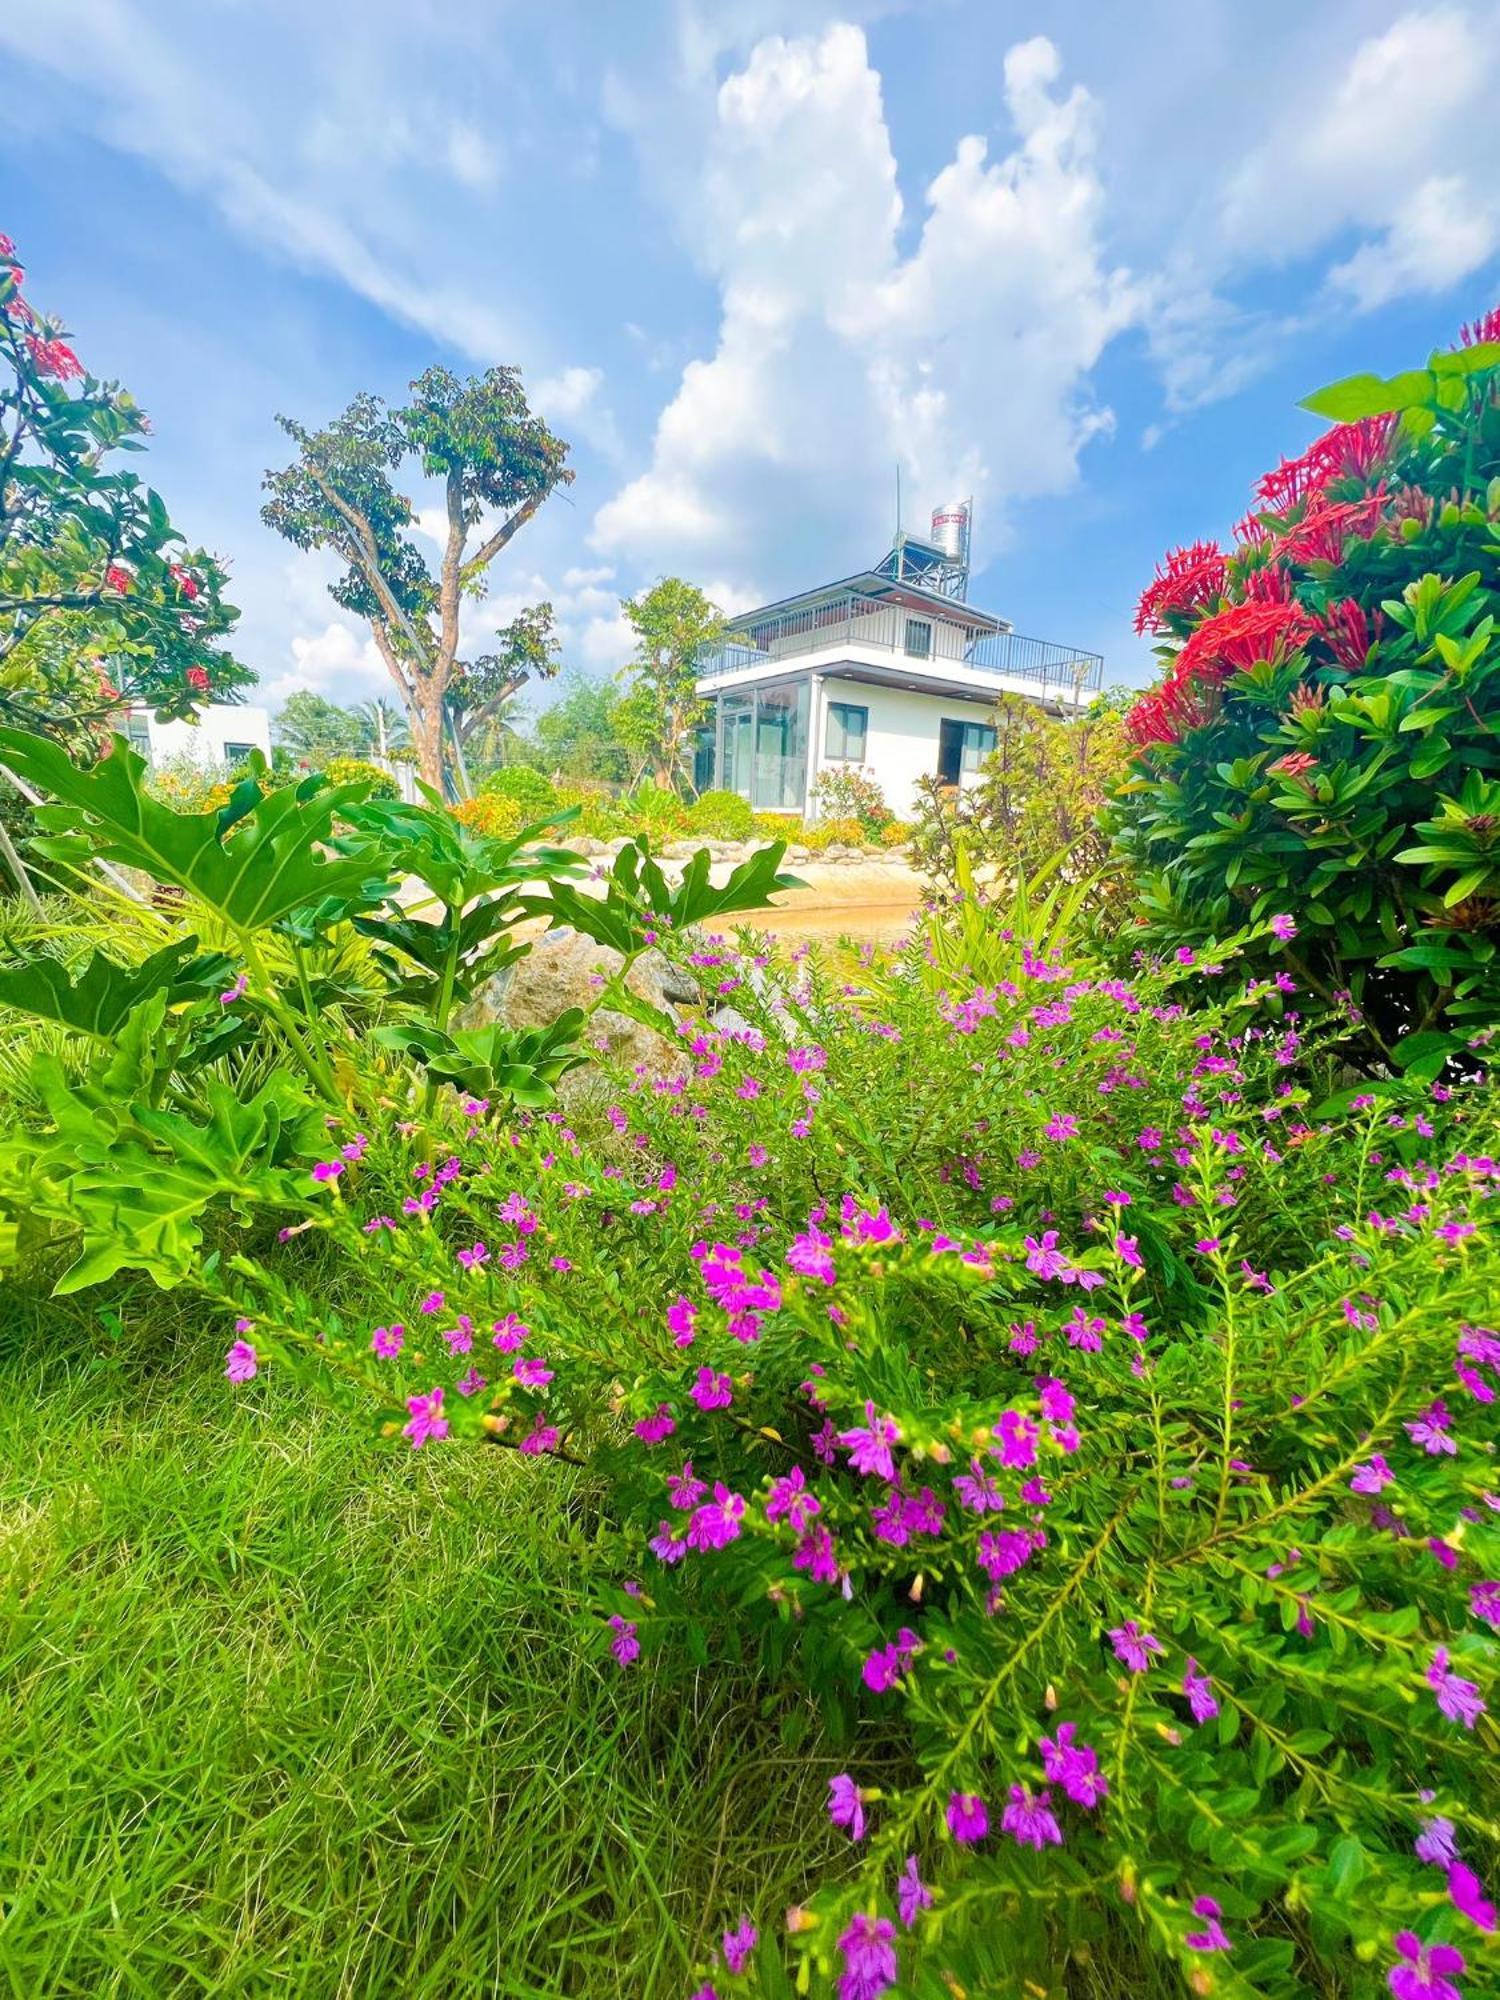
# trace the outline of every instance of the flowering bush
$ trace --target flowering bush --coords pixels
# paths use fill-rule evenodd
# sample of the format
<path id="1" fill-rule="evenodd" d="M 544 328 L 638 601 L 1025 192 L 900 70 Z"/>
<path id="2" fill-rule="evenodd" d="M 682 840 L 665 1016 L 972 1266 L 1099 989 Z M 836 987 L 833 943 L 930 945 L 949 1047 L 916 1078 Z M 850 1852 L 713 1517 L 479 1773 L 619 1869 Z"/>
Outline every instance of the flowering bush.
<path id="1" fill-rule="evenodd" d="M 877 840 L 894 816 L 872 771 L 855 766 L 824 769 L 814 780 L 811 797 L 818 820 L 855 820 L 867 837 Z"/>
<path id="2" fill-rule="evenodd" d="M 1127 718 L 1140 757 L 1115 821 L 1118 846 L 1135 869 L 1150 942 L 1197 945 L 1280 910 L 1300 926 L 1294 959 L 1304 985 L 1330 1005 L 1358 1004 L 1365 1056 L 1430 1075 L 1500 1019 L 1500 757 L 1495 723 L 1500 714 L 1500 312 L 1465 330 L 1463 344 L 1388 382 L 1357 376 L 1307 400 L 1313 412 L 1339 420 L 1303 453 L 1265 476 L 1228 552 L 1207 541 L 1170 553 L 1140 601 L 1137 628 L 1161 634 L 1167 672 Z"/>
<path id="3" fill-rule="evenodd" d="M 311 1374 L 415 1451 L 485 1440 L 536 1461 L 586 1459 L 601 1479 L 599 1644 L 628 1672 L 646 1651 L 698 1662 L 751 1648 L 772 1684 L 793 1674 L 820 1696 L 833 1746 L 826 1824 L 803 1830 L 826 1879 L 775 1935 L 781 1912 L 730 1910 L 699 1995 L 781 1990 L 783 1950 L 803 1961 L 798 1988 L 866 2000 L 885 1992 L 1145 1991 L 1153 1958 L 1202 1994 L 1472 1996 L 1495 1989 L 1493 1694 L 1500 1596 L 1493 1420 L 1500 1338 L 1484 1324 L 1500 1274 L 1487 1206 L 1499 1170 L 1489 1094 L 1434 1086 L 1317 1121 L 1296 1065 L 1321 1062 L 1272 1011 L 1274 987 L 1199 968 L 1202 1009 L 1187 1015 L 1151 976 L 1129 985 L 990 927 L 982 983 L 948 974 L 936 931 L 842 987 L 813 966 L 699 943 L 691 967 L 740 1011 L 738 1026 L 686 1028 L 675 1075 L 629 1074 L 594 1129 L 551 1110 L 507 1128 L 474 1096 L 454 1129 L 333 1120 L 324 1157 L 279 1205 L 283 1250 L 207 1268 L 199 1281 L 226 1317 L 227 1377 L 274 1412 L 278 1370 Z"/>

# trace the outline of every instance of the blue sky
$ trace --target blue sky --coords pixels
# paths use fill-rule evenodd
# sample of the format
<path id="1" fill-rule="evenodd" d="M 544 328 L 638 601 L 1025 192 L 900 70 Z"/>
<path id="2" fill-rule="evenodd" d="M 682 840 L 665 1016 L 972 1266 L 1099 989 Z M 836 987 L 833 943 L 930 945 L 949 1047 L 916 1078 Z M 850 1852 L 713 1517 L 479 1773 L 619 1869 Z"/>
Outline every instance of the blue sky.
<path id="1" fill-rule="evenodd" d="M 510 545 L 468 630 L 477 651 L 490 624 L 544 595 L 559 608 L 570 663 L 603 674 L 625 659 L 617 599 L 665 571 L 693 577 L 734 609 L 864 566 L 887 544 L 899 458 L 910 525 L 949 496 L 976 497 L 976 599 L 1031 633 L 1103 650 L 1111 680 L 1149 679 L 1152 657 L 1129 628 L 1134 600 L 1165 545 L 1229 529 L 1257 472 L 1313 433 L 1297 397 L 1340 374 L 1405 365 L 1500 297 L 1500 0 L 1407 6 L 1374 0 L 1010 4 L 1010 0 L 548 0 L 10 0 L 0 16 L 0 224 L 20 245 L 32 299 L 66 319 L 88 364 L 127 383 L 155 421 L 148 470 L 186 532 L 227 556 L 244 616 L 238 646 L 273 704 L 299 685 L 353 701 L 385 689 L 368 637 L 325 594 L 329 571 L 259 525 L 259 478 L 284 458 L 275 412 L 319 423 L 366 387 L 393 397 L 434 358 L 462 370 L 512 362 L 573 452 L 577 481 Z"/>

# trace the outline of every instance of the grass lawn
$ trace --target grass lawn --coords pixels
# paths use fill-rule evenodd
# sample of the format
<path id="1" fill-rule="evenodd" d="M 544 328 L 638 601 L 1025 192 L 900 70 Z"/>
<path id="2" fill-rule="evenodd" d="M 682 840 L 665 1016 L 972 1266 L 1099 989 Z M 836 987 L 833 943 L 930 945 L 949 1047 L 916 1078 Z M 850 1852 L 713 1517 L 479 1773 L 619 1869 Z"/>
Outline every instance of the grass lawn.
<path id="1" fill-rule="evenodd" d="M 600 1647 L 580 1654 L 569 1621 L 589 1536 L 588 1492 L 577 1473 L 467 1448 L 408 1454 L 372 1445 L 357 1418 L 314 1406 L 285 1382 L 237 1399 L 219 1377 L 221 1340 L 191 1322 L 185 1299 L 141 1298 L 139 1325 L 113 1341 L 85 1305 L 7 1294 L 0 1309 L 0 1993 L 57 1994 L 684 1996 L 713 1927 L 747 1903 L 766 1913 L 798 1898 L 827 1864 L 826 1779 L 849 1755 L 783 1748 L 788 1699 L 768 1703 L 732 1671 L 695 1673 L 665 1656 L 622 1674 Z"/>

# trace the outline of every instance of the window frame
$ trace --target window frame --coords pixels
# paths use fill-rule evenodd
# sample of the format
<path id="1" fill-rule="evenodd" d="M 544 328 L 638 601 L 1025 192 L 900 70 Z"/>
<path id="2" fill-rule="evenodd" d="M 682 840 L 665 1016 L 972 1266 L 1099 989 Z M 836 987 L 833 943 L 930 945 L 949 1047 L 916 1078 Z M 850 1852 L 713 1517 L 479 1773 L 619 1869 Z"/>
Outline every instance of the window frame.
<path id="1" fill-rule="evenodd" d="M 868 747 L 869 727 L 869 704 L 830 700 L 826 707 L 823 755 L 827 761 L 864 764 Z M 858 734 L 859 748 L 857 754 L 849 749 L 850 733 L 847 717 L 857 714 L 860 718 Z M 839 750 L 832 747 L 832 738 L 836 710 L 839 715 L 840 742 L 845 746 Z"/>
<path id="2" fill-rule="evenodd" d="M 906 657 L 917 659 L 929 659 L 933 658 L 934 636 L 934 620 L 907 616 L 904 633 L 904 650 Z M 925 633 L 925 644 L 918 646 L 913 644 L 913 633 Z"/>

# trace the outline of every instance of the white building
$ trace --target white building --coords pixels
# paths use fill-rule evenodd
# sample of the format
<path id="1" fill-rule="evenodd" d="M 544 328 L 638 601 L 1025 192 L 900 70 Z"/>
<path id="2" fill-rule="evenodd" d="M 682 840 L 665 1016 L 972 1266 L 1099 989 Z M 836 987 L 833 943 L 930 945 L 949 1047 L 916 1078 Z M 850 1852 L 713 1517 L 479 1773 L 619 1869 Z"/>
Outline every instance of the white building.
<path id="1" fill-rule="evenodd" d="M 129 712 L 127 732 L 131 746 L 153 766 L 184 756 L 204 769 L 242 764 L 254 748 L 270 760 L 271 750 L 269 715 L 265 708 L 251 705 L 205 704 L 192 721 L 158 721 L 148 708 L 135 708 Z"/>
<path id="2" fill-rule="evenodd" d="M 1102 681 L 1102 656 L 1015 634 L 1007 622 L 967 604 L 968 509 L 935 512 L 931 540 L 901 535 L 878 567 L 729 620 L 724 643 L 702 660 L 697 692 L 714 704 L 695 759 L 694 783 L 738 792 L 757 809 L 813 816 L 812 791 L 818 775 L 828 769 L 862 769 L 876 779 L 890 808 L 902 819 L 915 816 L 918 781 L 928 776 L 956 786 L 973 779 L 996 740 L 992 704 L 1006 692 L 1063 712 L 1083 704 Z"/>

